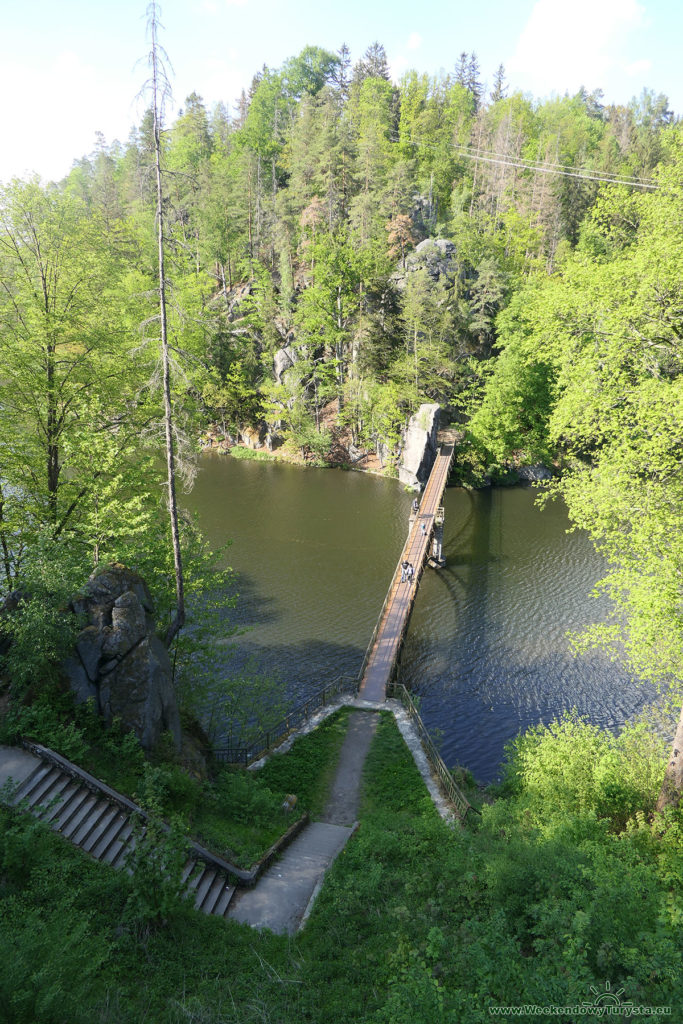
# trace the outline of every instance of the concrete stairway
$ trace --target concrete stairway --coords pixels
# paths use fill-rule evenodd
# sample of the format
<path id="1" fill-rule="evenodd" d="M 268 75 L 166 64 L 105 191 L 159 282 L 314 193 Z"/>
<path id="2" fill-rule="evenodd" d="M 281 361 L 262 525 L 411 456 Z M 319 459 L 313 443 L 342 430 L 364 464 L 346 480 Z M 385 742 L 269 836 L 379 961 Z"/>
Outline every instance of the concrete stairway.
<path id="1" fill-rule="evenodd" d="M 141 808 L 54 752 L 32 743 L 25 757 L 32 756 L 36 763 L 33 767 L 25 760 L 22 780 L 12 794 L 12 804 L 21 806 L 95 859 L 116 868 L 127 870 L 127 855 L 135 848 L 136 840 L 133 827 L 133 816 L 138 814 L 144 823 L 146 816 Z M 195 908 L 207 914 L 225 916 L 235 889 L 230 865 L 195 843 L 191 843 L 188 859 L 184 867 L 183 882 L 189 880 L 189 891 L 193 893 Z"/>

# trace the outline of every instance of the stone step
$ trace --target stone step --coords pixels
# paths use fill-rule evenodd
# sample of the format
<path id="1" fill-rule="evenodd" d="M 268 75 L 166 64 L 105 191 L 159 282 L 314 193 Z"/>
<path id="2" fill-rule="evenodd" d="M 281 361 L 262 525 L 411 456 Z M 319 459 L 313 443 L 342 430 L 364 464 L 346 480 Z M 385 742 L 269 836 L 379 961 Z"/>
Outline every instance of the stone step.
<path id="1" fill-rule="evenodd" d="M 184 884 L 188 879 L 194 870 L 197 865 L 196 859 L 191 858 L 185 863 L 181 879 L 181 883 Z M 188 888 L 191 888 L 192 883 L 189 884 Z"/>
<path id="2" fill-rule="evenodd" d="M 235 887 L 231 885 L 226 880 L 225 886 L 222 890 L 219 898 L 216 904 L 212 910 L 212 915 L 224 917 L 226 913 L 233 895 L 235 891 Z"/>
<path id="3" fill-rule="evenodd" d="M 117 808 L 117 812 L 106 831 L 102 835 L 95 845 L 89 851 L 94 858 L 98 860 L 103 860 L 110 847 L 128 823 L 129 816 Z"/>
<path id="4" fill-rule="evenodd" d="M 41 782 L 52 769 L 50 764 L 43 762 L 23 781 L 14 794 L 13 803 L 17 804 L 25 800 L 30 803 L 30 797 L 32 792 Z"/>
<path id="5" fill-rule="evenodd" d="M 61 790 L 59 800 L 54 802 L 52 806 L 47 812 L 42 815 L 42 821 L 47 824 L 51 823 L 53 828 L 55 820 L 59 819 L 71 802 L 75 794 L 78 793 L 81 787 L 78 781 L 65 776 L 67 781 L 65 787 Z"/>
<path id="6" fill-rule="evenodd" d="M 201 909 L 208 894 L 216 879 L 218 873 L 216 869 L 208 866 L 205 869 L 195 890 L 195 907 L 198 911 Z"/>
<path id="7" fill-rule="evenodd" d="M 96 796 L 94 804 L 91 805 L 81 821 L 80 827 L 75 830 L 70 837 L 72 842 L 76 845 L 81 846 L 87 839 L 91 832 L 102 818 L 110 809 L 110 804 L 106 799 Z"/>
<path id="8" fill-rule="evenodd" d="M 223 871 L 217 871 L 214 880 L 201 904 L 198 908 L 208 915 L 213 914 L 226 888 L 230 888 L 225 875 Z"/>
<path id="9" fill-rule="evenodd" d="M 84 851 L 91 854 L 94 848 L 109 830 L 112 824 L 116 822 L 119 817 L 119 809 L 116 805 L 108 804 L 107 808 L 97 823 L 92 829 L 85 840 L 80 845 Z"/>
<path id="10" fill-rule="evenodd" d="M 127 860 L 128 855 L 133 853 L 137 845 L 137 837 L 131 828 L 131 833 L 124 847 L 120 852 L 120 856 L 111 862 L 119 869 L 123 870 L 132 877 L 133 872 L 132 868 L 128 865 Z"/>
<path id="11" fill-rule="evenodd" d="M 68 801 L 63 805 L 54 821 L 52 826 L 55 830 L 61 832 L 66 838 L 68 835 L 68 830 L 74 818 L 88 797 L 92 795 L 91 791 L 84 786 L 80 785 Z"/>
<path id="12" fill-rule="evenodd" d="M 24 798 L 27 799 L 29 806 L 33 808 L 40 804 L 44 803 L 45 798 L 51 789 L 58 780 L 62 778 L 62 772 L 54 766 L 48 765 L 47 770 L 43 775 L 30 790 L 24 794 Z"/>
<path id="13" fill-rule="evenodd" d="M 130 819 L 128 819 L 120 832 L 114 839 L 102 856 L 101 860 L 113 867 L 120 867 L 125 851 L 130 848 L 130 843 L 133 831 Z"/>
<path id="14" fill-rule="evenodd" d="M 59 778 L 53 783 L 48 792 L 44 794 L 42 798 L 36 806 L 42 805 L 45 809 L 37 816 L 43 821 L 47 823 L 52 819 L 64 802 L 64 793 L 72 782 L 71 778 L 66 773 L 60 773 Z"/>

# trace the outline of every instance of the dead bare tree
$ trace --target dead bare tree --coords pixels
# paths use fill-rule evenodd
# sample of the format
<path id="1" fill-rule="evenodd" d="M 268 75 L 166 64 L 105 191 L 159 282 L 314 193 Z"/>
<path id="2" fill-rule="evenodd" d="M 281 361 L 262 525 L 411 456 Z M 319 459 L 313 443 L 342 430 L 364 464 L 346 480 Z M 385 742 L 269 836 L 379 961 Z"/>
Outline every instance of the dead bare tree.
<path id="1" fill-rule="evenodd" d="M 168 647 L 185 623 L 184 582 L 180 542 L 178 509 L 176 495 L 176 475 L 174 441 L 167 311 L 167 285 L 165 273 L 164 197 L 163 192 L 161 139 L 164 105 L 170 94 L 170 84 L 166 68 L 170 63 L 158 39 L 160 9 L 155 0 L 151 1 L 147 9 L 147 26 L 151 47 L 148 58 L 151 75 L 148 85 L 152 100 L 156 190 L 156 217 L 158 260 L 158 284 L 164 408 L 164 424 L 167 471 L 168 504 L 172 538 L 176 595 L 176 611 L 166 631 L 165 642 Z"/>

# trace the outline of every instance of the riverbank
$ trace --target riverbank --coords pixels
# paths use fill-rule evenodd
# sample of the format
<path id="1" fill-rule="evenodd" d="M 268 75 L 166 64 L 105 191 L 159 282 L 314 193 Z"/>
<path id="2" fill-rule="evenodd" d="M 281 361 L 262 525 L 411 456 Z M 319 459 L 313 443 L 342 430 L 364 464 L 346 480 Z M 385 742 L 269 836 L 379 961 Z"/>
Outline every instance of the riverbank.
<path id="1" fill-rule="evenodd" d="M 359 472 L 391 479 L 397 478 L 397 471 L 391 463 L 383 463 L 376 453 L 367 451 L 351 454 L 348 449 L 339 444 L 333 444 L 328 452 L 322 456 L 293 447 L 285 443 L 273 448 L 265 446 L 254 447 L 250 442 L 203 437 L 200 442 L 202 452 L 215 453 L 232 457 L 239 460 L 284 463 L 302 468 L 335 469 Z"/>

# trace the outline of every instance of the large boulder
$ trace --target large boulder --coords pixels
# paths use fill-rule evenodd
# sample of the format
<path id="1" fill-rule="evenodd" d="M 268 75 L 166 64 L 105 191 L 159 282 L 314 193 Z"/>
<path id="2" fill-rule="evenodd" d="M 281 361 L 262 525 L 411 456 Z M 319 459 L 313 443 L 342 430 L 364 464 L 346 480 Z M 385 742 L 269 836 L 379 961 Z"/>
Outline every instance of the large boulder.
<path id="1" fill-rule="evenodd" d="M 180 719 L 172 683 L 172 668 L 166 648 L 154 631 L 152 597 L 143 579 L 123 566 L 115 565 L 91 577 L 71 606 L 74 612 L 86 617 L 87 623 L 77 638 L 74 655 L 65 662 L 65 671 L 77 702 L 93 699 L 97 712 L 109 723 L 116 717 L 128 728 L 133 730 L 145 749 L 152 749 L 164 731 L 170 731 L 178 748 L 181 742 Z"/>
<path id="2" fill-rule="evenodd" d="M 542 482 L 552 479 L 553 474 L 551 470 L 542 464 L 535 464 L 533 465 L 524 465 L 516 468 L 516 473 L 521 481 L 533 483 Z"/>
<path id="3" fill-rule="evenodd" d="M 392 281 L 399 292 L 405 288 L 408 278 L 413 274 L 424 269 L 435 284 L 441 280 L 447 288 L 452 287 L 461 270 L 455 243 L 446 239 L 425 239 L 406 257 L 405 266 L 396 272 L 392 277 Z"/>
<path id="4" fill-rule="evenodd" d="M 438 451 L 437 437 L 439 426 L 440 405 L 436 404 L 423 404 L 411 418 L 406 429 L 403 446 L 398 468 L 399 481 L 409 487 L 420 491 L 428 479 Z"/>

